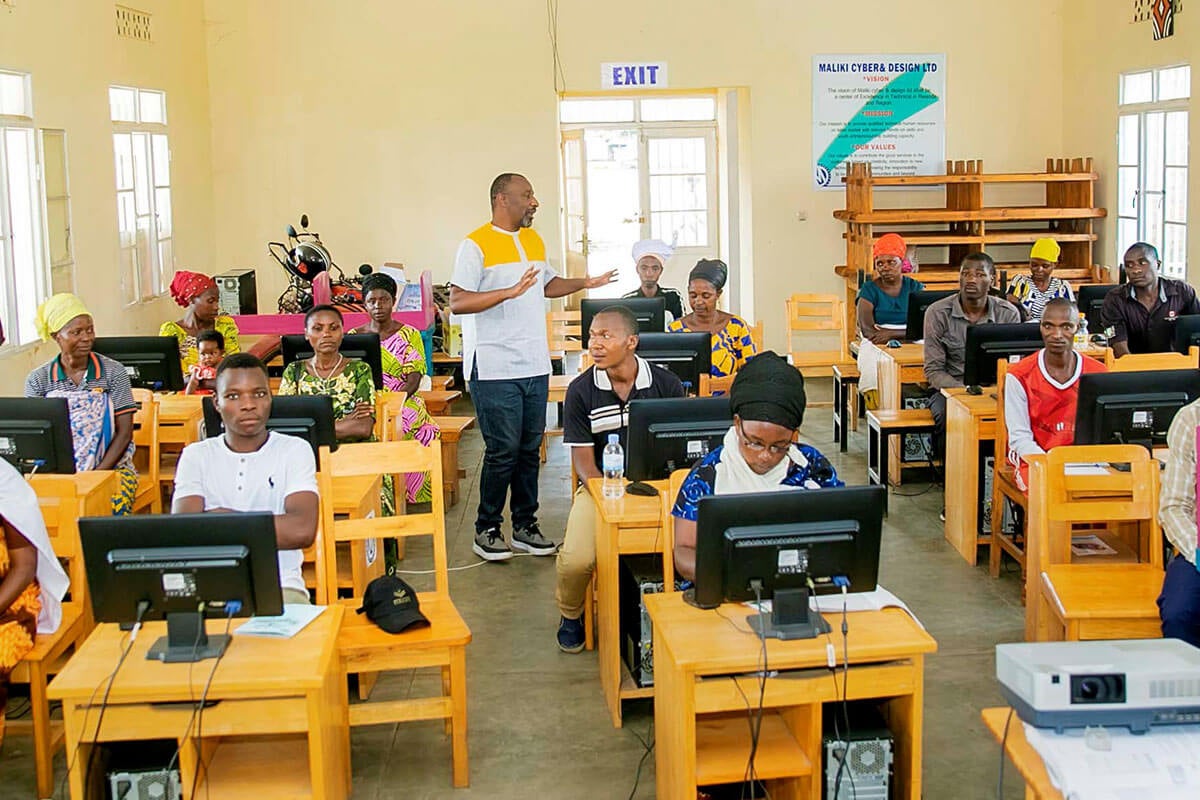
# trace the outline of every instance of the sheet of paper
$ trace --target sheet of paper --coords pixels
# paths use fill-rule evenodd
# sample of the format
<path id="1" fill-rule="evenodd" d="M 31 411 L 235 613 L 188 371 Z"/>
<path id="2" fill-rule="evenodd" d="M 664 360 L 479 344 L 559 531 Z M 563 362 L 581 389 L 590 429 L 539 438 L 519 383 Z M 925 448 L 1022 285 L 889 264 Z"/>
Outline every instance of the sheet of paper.
<path id="1" fill-rule="evenodd" d="M 1101 476 L 1110 474 L 1110 468 L 1107 463 L 1087 463 L 1079 462 L 1077 463 L 1068 463 L 1064 465 L 1064 475 L 1071 475 L 1080 476 L 1091 475 L 1097 475 Z"/>
<path id="2" fill-rule="evenodd" d="M 1071 546 L 1072 555 L 1077 556 L 1113 555 L 1117 551 L 1095 534 L 1072 535 Z"/>
<path id="3" fill-rule="evenodd" d="M 325 610 L 324 606 L 296 604 L 285 604 L 283 615 L 275 617 L 254 617 L 234 630 L 232 634 L 273 638 L 291 638 L 314 620 Z"/>
<path id="4" fill-rule="evenodd" d="M 1126 728 L 1106 727 L 1111 750 L 1098 750 L 1086 743 L 1083 729 L 1068 730 L 1059 735 L 1050 729 L 1041 729 L 1025 724 L 1026 738 L 1042 758 L 1053 783 L 1070 800 L 1133 800 L 1143 798 L 1171 800 L 1200 797 L 1200 725 L 1159 726 L 1142 735 L 1134 735 Z"/>
<path id="5" fill-rule="evenodd" d="M 873 592 L 848 593 L 844 597 L 846 612 L 878 610 L 889 607 L 901 608 L 919 625 L 924 628 L 922 623 L 904 602 L 882 586 L 878 586 Z M 826 614 L 841 613 L 843 606 L 843 594 L 831 594 L 829 595 L 814 595 L 810 597 L 810 609 Z M 772 609 L 772 601 L 766 600 L 759 606 L 752 600 L 744 604 L 751 608 L 757 608 L 763 613 L 770 613 Z"/>

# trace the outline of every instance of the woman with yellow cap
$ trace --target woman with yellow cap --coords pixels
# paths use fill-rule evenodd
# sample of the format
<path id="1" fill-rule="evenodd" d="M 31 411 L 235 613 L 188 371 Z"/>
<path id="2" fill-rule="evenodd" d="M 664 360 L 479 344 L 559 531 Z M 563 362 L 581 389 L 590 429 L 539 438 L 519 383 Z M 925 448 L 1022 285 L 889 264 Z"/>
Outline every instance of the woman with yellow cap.
<path id="1" fill-rule="evenodd" d="M 890 233 L 881 237 L 873 247 L 874 278 L 865 282 L 859 292 L 856 304 L 859 331 L 864 339 L 880 345 L 885 344 L 892 339 L 903 339 L 909 298 L 912 293 L 924 289 L 923 283 L 903 274 L 907 245 L 901 235 Z"/>
<path id="2" fill-rule="evenodd" d="M 93 318 L 80 299 L 73 294 L 62 293 L 51 296 L 37 310 L 35 323 L 43 340 L 57 342 L 60 355 L 28 374 L 25 385 L 25 397 L 65 398 L 68 402 L 77 470 L 116 470 L 119 480 L 118 490 L 112 499 L 112 514 L 117 515 L 130 513 L 137 488 L 138 476 L 133 464 L 133 417 L 136 407 L 128 374 L 120 363 L 92 351 L 95 335 Z"/>
<path id="3" fill-rule="evenodd" d="M 1042 238 L 1036 241 L 1032 247 L 1029 262 L 1030 271 L 1028 275 L 1022 274 L 1015 277 L 1008 290 L 1007 299 L 1021 311 L 1024 320 L 1030 322 L 1039 322 L 1046 304 L 1049 300 L 1062 297 L 1075 303 L 1075 296 L 1068 283 L 1052 275 L 1058 261 L 1061 250 L 1060 246 L 1054 239 Z"/>

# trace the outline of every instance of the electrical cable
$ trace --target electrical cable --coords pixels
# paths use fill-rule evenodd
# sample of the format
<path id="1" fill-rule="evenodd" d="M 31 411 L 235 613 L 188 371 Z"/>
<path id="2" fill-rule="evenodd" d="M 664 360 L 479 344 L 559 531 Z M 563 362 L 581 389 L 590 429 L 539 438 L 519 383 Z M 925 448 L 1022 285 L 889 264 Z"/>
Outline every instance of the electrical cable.
<path id="1" fill-rule="evenodd" d="M 628 800 L 634 800 L 638 788 L 640 783 L 640 777 L 646 760 L 653 751 L 655 746 L 655 742 L 653 738 L 654 724 L 653 716 L 651 718 L 645 740 L 635 732 L 631 730 L 632 735 L 642 744 L 644 751 L 638 763 L 633 786 L 629 795 Z"/>
<path id="2" fill-rule="evenodd" d="M 197 655 L 204 628 L 203 618 L 197 627 L 196 634 L 192 647 L 191 658 L 188 665 L 188 676 L 187 680 L 189 696 L 193 703 L 193 710 L 183 736 L 178 741 L 177 746 L 165 770 L 168 774 L 174 769 L 178 761 L 183 742 L 188 739 L 197 716 L 198 708 L 195 704 L 193 693 L 193 684 L 192 680 L 193 668 L 197 660 Z"/>
<path id="3" fill-rule="evenodd" d="M 1010 707 L 1006 720 L 1000 744 L 999 753 L 999 762 L 998 777 L 996 795 L 997 800 L 1002 800 L 1003 794 L 1003 786 L 1006 756 L 1006 744 L 1010 726 L 1014 712 L 1014 710 Z"/>
<path id="4" fill-rule="evenodd" d="M 207 764 L 205 764 L 200 751 L 202 739 L 203 723 L 203 714 L 209 690 L 216 672 L 228 647 L 228 643 L 225 648 L 217 655 L 201 695 L 198 707 L 197 732 L 195 739 L 197 751 L 197 764 L 191 791 L 189 796 L 195 800 L 198 783 L 201 771 L 207 772 Z M 233 617 L 240 607 L 240 603 L 236 609 L 230 605 L 223 636 L 228 638 Z M 206 778 L 205 790 L 207 799 L 210 787 Z"/>
<path id="5" fill-rule="evenodd" d="M 767 648 L 765 628 L 761 623 L 758 628 L 758 635 L 761 642 L 759 680 L 759 696 L 757 712 L 748 715 L 751 735 L 751 746 L 742 791 L 744 798 L 747 782 L 752 788 L 756 781 L 755 762 L 763 718 L 767 675 Z M 757 580 L 751 580 L 751 588 L 755 591 L 756 604 L 760 618 L 760 622 L 765 623 L 765 616 L 762 610 L 762 582 Z"/>
<path id="6" fill-rule="evenodd" d="M 102 724 L 112 687 L 119 670 L 127 658 L 141 629 L 143 617 L 150 609 L 150 603 L 143 600 L 138 603 L 135 622 L 126 641 L 116 665 L 107 679 L 107 683 L 101 703 L 93 740 L 89 753 L 85 772 L 83 777 L 84 795 L 91 796 L 89 792 L 90 782 Z M 63 789 L 83 742 L 82 737 L 73 754 L 59 791 Z M 99 689 L 99 684 L 89 700 L 89 704 L 84 716 L 83 731 L 88 731 L 87 720 L 96 693 Z"/>

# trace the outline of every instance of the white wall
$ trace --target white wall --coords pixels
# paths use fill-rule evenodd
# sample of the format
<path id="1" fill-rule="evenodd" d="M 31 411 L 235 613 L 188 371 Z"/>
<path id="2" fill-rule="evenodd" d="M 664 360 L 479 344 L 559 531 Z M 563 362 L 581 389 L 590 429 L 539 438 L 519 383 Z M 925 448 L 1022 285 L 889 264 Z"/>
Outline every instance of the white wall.
<path id="1" fill-rule="evenodd" d="M 205 44 L 202 5 L 199 0 L 138 0 L 138 8 L 152 13 L 153 42 L 148 44 L 116 37 L 113 4 L 91 0 L 19 0 L 13 8 L 0 7 L 0 67 L 32 73 L 35 125 L 66 130 L 77 292 L 95 315 L 98 332 L 103 335 L 155 332 L 163 320 L 178 318 L 179 310 L 168 298 L 126 307 L 120 289 L 114 156 L 107 87 L 118 84 L 165 90 L 171 148 L 176 265 L 211 272 L 213 268 L 213 208 Z M 0 394 L 20 394 L 28 370 L 58 353 L 53 343 L 19 349 L 6 346 L 0 358 Z"/>

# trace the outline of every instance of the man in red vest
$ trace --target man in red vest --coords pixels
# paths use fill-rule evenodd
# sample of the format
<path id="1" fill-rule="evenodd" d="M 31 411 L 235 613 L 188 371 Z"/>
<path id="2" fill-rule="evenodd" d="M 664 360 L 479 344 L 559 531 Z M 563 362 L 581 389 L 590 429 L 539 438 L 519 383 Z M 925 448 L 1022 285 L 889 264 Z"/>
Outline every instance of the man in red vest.
<path id="1" fill-rule="evenodd" d="M 1067 298 L 1056 298 L 1047 302 L 1039 325 L 1044 348 L 1024 358 L 1008 370 L 1004 387 L 1006 424 L 1008 429 L 1008 460 L 1017 470 L 1017 484 L 1028 492 L 1028 469 L 1023 459 L 1027 455 L 1044 453 L 1054 447 L 1073 444 L 1080 375 L 1106 371 L 1104 364 L 1073 350 L 1074 337 L 1079 324 L 1078 308 Z"/>

